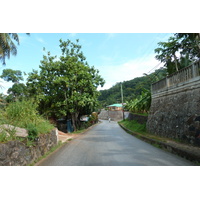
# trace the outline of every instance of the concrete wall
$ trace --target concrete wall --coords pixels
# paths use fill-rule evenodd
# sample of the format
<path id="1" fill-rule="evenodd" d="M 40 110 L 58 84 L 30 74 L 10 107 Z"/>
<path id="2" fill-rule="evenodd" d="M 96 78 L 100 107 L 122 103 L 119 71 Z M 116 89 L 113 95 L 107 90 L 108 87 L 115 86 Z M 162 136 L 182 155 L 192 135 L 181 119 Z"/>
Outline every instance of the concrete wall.
<path id="1" fill-rule="evenodd" d="M 122 111 L 113 111 L 107 110 L 109 111 L 103 110 L 102 109 L 99 115 L 98 114 L 98 119 L 107 120 L 108 120 L 108 117 L 110 117 L 112 121 L 119 121 L 123 119 L 123 115 Z"/>
<path id="2" fill-rule="evenodd" d="M 200 146 L 200 75 L 187 81 L 179 83 L 170 87 L 166 88 L 161 91 L 152 92 L 152 102 L 150 112 L 148 117 L 147 126 L 147 130 L 152 133 L 166 137 L 180 139 L 192 144 Z"/>
<path id="3" fill-rule="evenodd" d="M 41 134 L 37 142 L 34 142 L 32 146 L 27 146 L 26 142 L 22 142 L 17 140 L 15 141 L 11 141 L 4 143 L 0 143 L 0 166 L 24 166 L 28 165 L 32 163 L 47 152 L 58 143 L 58 134 L 57 129 L 53 129 L 49 134 Z"/>

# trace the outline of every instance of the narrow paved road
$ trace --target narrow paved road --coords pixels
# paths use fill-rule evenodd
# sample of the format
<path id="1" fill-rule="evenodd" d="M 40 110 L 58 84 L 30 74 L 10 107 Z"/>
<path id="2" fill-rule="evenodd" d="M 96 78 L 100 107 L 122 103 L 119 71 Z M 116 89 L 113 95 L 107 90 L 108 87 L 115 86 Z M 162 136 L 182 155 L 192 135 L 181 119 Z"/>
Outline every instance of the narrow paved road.
<path id="1" fill-rule="evenodd" d="M 133 136 L 127 133 L 115 122 L 104 121 L 97 125 L 85 134 L 73 140 L 51 156 L 39 163 L 39 166 L 189 166 L 194 164 L 182 158 L 172 154 L 164 151 L 153 146 L 140 140 Z"/>

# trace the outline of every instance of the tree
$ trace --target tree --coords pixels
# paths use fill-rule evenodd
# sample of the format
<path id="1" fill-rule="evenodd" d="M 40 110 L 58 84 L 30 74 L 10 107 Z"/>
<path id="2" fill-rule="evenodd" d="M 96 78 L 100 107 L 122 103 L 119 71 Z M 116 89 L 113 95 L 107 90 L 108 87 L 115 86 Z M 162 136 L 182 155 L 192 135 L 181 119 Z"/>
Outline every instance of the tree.
<path id="1" fill-rule="evenodd" d="M 1 78 L 5 80 L 6 81 L 10 81 L 14 83 L 19 83 L 20 79 L 22 82 L 23 80 L 22 72 L 20 70 L 4 69 L 1 76 L 0 77 Z"/>
<path id="2" fill-rule="evenodd" d="M 156 49 L 155 48 L 155 53 L 157 53 L 156 58 L 157 59 L 162 62 L 164 62 L 167 68 L 170 63 L 174 63 L 176 71 L 178 71 L 178 59 L 176 55 L 180 47 L 180 44 L 178 43 L 178 39 L 177 39 L 174 37 L 170 37 L 168 41 L 169 42 L 159 42 L 158 44 L 160 47 Z"/>
<path id="3" fill-rule="evenodd" d="M 6 66 L 5 59 L 7 58 L 9 59 L 11 54 L 13 55 L 17 55 L 17 47 L 15 43 L 16 42 L 18 46 L 20 44 L 19 37 L 17 33 L 0 33 L 0 60 L 4 66 L 5 64 Z M 28 32 L 27 35 L 29 35 Z"/>
<path id="4" fill-rule="evenodd" d="M 198 33 L 177 33 L 173 35 L 175 36 L 169 38 L 167 42 L 160 42 L 158 43 L 159 47 L 155 49 L 155 53 L 157 53 L 156 57 L 159 61 L 163 62 L 168 72 L 168 74 L 174 73 L 174 72 L 187 66 L 191 63 L 195 61 L 200 58 L 200 34 Z M 177 54 L 180 54 L 180 57 L 177 56 Z"/>
<path id="5" fill-rule="evenodd" d="M 188 56 L 189 59 L 194 61 L 195 60 L 200 58 L 200 33 L 176 33 L 175 35 L 178 40 L 180 41 L 181 47 L 181 54 L 184 55 Z"/>
<path id="6" fill-rule="evenodd" d="M 36 71 L 30 72 L 28 78 L 27 85 L 29 92 L 33 97 L 37 93 L 37 99 L 40 103 L 40 110 L 48 116 L 59 118 L 65 116 L 68 118 L 72 119 L 73 124 L 75 131 L 77 127 L 79 122 L 78 117 L 81 113 L 81 112 L 86 110 L 91 111 L 96 107 L 98 103 L 97 99 L 99 94 L 96 88 L 100 85 L 103 87 L 104 81 L 99 74 L 99 71 L 94 68 L 89 66 L 83 53 L 81 50 L 81 45 L 79 45 L 77 39 L 75 44 L 69 40 L 65 41 L 60 40 L 60 47 L 62 54 L 58 60 L 56 60 L 56 56 L 51 56 L 50 52 L 44 56 L 40 66 L 40 72 Z"/>
<path id="7" fill-rule="evenodd" d="M 6 81 L 10 81 L 14 83 L 11 88 L 8 89 L 7 93 L 9 94 L 6 99 L 9 102 L 18 100 L 22 100 L 25 95 L 26 91 L 26 87 L 23 83 L 19 83 L 19 82 L 24 80 L 22 74 L 22 72 L 20 70 L 4 69 L 0 78 L 4 79 Z"/>
<path id="8" fill-rule="evenodd" d="M 9 88 L 7 92 L 8 94 L 7 99 L 6 97 L 7 102 L 10 102 L 18 100 L 20 101 L 24 99 L 26 96 L 27 91 L 26 86 L 25 84 L 21 83 L 16 83 L 10 88 Z"/>

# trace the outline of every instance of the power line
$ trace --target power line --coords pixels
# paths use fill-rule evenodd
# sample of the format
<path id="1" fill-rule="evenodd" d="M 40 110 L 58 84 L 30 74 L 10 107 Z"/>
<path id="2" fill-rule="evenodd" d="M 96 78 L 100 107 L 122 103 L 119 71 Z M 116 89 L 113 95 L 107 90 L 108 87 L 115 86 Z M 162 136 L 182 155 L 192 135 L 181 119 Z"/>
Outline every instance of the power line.
<path id="1" fill-rule="evenodd" d="M 160 62 L 148 72 L 145 74 L 148 74 L 152 71 L 158 68 L 158 66 L 163 62 Z M 167 33 L 165 34 L 164 34 L 163 38 L 167 35 L 169 34 Z M 155 39 L 154 40 L 155 42 Z"/>
<path id="2" fill-rule="evenodd" d="M 158 32 L 154 39 L 146 49 L 145 53 L 144 53 L 143 57 L 142 57 L 135 63 L 138 64 L 139 64 L 143 61 L 150 55 L 152 55 L 149 53 L 153 50 L 153 46 L 155 49 L 155 45 L 158 45 L 156 44 L 158 43 L 154 44 L 157 39 L 157 37 L 161 34 L 159 33 Z M 162 37 L 163 38 L 169 33 L 165 33 Z"/>
<path id="3" fill-rule="evenodd" d="M 146 73 L 148 74 L 155 69 L 159 68 L 157 67 L 163 62 L 161 62 L 159 63 L 148 72 Z"/>

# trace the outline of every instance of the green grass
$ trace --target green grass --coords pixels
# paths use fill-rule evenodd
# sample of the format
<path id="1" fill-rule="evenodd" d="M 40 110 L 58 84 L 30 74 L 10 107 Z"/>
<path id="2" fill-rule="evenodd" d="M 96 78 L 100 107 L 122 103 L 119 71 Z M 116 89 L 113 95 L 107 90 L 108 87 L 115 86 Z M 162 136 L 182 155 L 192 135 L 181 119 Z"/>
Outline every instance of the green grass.
<path id="1" fill-rule="evenodd" d="M 9 105 L 3 110 L 2 108 L 0 111 L 0 125 L 3 124 L 7 124 L 12 125 L 18 127 L 27 129 L 30 134 L 32 134 L 31 139 L 34 140 L 34 138 L 38 136 L 38 134 L 46 134 L 50 132 L 54 127 L 49 121 L 44 119 L 41 115 L 38 114 L 37 108 L 37 104 L 32 100 L 26 100 L 28 101 L 23 100 L 25 101 L 20 101 L 9 103 Z M 16 138 L 12 137 L 14 138 L 5 138 L 5 134 L 1 133 L 0 136 L 0 140 L 1 142 L 11 140 Z"/>
<path id="2" fill-rule="evenodd" d="M 148 133 L 146 129 L 146 124 L 141 124 L 134 120 L 130 120 L 126 119 L 127 120 L 123 120 L 119 122 L 120 124 L 131 131 L 135 132 L 133 133 L 138 133 L 134 136 L 139 137 L 143 136 L 142 135 L 148 138 L 154 139 L 162 142 L 167 142 L 165 141 L 170 140 L 169 138 L 161 137 L 157 135 L 151 134 Z"/>
<path id="3" fill-rule="evenodd" d="M 121 124 L 128 129 L 134 132 L 136 132 L 144 134 L 146 133 L 146 124 L 141 124 L 134 120 L 123 120 L 119 122 Z"/>
<path id="4" fill-rule="evenodd" d="M 9 104 L 6 109 L 4 115 L 4 122 L 6 122 L 9 124 L 23 128 L 25 128 L 29 127 L 30 124 L 36 126 L 39 133 L 46 133 L 51 129 L 53 129 L 53 125 L 50 124 L 49 121 L 45 120 L 43 117 L 38 114 L 37 109 L 37 105 L 33 100 L 30 100 L 26 101 L 20 101 L 14 102 Z"/>
<path id="5" fill-rule="evenodd" d="M 148 116 L 148 113 L 131 113 L 134 114 L 144 116 Z"/>

